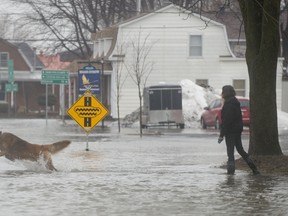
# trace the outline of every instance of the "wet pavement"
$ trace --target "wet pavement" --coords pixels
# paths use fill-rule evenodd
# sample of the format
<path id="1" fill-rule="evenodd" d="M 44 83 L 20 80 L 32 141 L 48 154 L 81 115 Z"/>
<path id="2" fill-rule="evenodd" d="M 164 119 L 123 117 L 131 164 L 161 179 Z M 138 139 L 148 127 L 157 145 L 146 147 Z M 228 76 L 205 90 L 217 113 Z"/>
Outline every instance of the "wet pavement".
<path id="1" fill-rule="evenodd" d="M 58 120 L 49 120 L 47 126 L 45 120 L 37 119 L 28 120 L 22 119 L 2 119 L 0 130 L 11 132 L 32 143 L 49 143 L 64 139 L 70 139 L 73 143 L 61 152 L 53 156 L 54 165 L 60 171 L 56 172 L 48 172 L 41 163 L 22 161 L 11 162 L 4 158 L 0 158 L 0 191 L 1 215 L 48 215 L 82 215 L 119 215 L 123 216 L 146 215 L 214 215 L 288 215 L 288 187 L 287 176 L 271 175 L 253 175 L 249 172 L 236 170 L 236 175 L 230 176 L 226 175 L 226 171 L 219 166 L 226 162 L 226 152 L 225 145 L 217 143 L 218 132 L 214 130 L 203 131 L 197 128 L 189 128 L 184 130 L 172 129 L 150 129 L 144 131 L 145 135 L 140 139 L 137 128 L 123 128 L 121 134 L 117 134 L 117 128 L 113 127 L 102 129 L 98 127 L 87 136 L 80 127 L 69 121 L 65 124 Z M 244 148 L 248 147 L 248 131 L 243 136 Z M 286 136 L 282 135 L 282 149 L 286 150 Z M 89 152 L 85 150 L 88 141 Z"/>

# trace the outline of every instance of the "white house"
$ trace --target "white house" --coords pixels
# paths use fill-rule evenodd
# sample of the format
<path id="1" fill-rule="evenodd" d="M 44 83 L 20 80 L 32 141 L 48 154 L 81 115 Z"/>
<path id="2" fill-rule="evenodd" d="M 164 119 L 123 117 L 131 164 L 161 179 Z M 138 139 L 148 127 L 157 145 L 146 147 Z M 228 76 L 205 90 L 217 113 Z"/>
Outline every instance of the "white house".
<path id="1" fill-rule="evenodd" d="M 121 76 L 124 81 L 120 94 L 120 110 L 121 118 L 139 108 L 139 102 L 137 86 L 128 74 L 127 65 L 133 64 L 135 53 L 133 54 L 132 43 L 140 39 L 139 45 L 147 38 L 146 46 L 151 48 L 145 64 L 153 62 L 153 69 L 147 81 L 146 86 L 156 85 L 162 82 L 170 84 L 175 84 L 184 79 L 188 79 L 200 84 L 205 84 L 220 90 L 222 86 L 229 84 L 234 86 L 238 95 L 249 97 L 249 78 L 245 59 L 236 57 L 230 49 L 229 41 L 227 36 L 226 27 L 222 24 L 209 19 L 180 9 L 174 5 L 170 5 L 153 13 L 146 14 L 130 20 L 118 24 L 102 31 L 93 36 L 94 44 L 94 58 L 98 59 L 103 58 L 109 60 L 112 69 L 104 71 L 105 80 L 106 104 L 111 110 L 111 116 L 117 118 L 116 87 L 116 75 L 120 65 L 122 64 Z M 281 61 L 280 59 L 277 74 L 277 99 L 278 107 L 281 107 L 281 80 L 282 76 Z"/>

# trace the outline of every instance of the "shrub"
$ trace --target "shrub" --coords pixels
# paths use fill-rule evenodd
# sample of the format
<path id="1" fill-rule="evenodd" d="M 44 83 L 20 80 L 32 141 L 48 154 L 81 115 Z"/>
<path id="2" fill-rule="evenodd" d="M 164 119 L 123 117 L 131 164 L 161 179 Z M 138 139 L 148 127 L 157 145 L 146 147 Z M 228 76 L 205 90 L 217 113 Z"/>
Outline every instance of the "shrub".
<path id="1" fill-rule="evenodd" d="M 48 105 L 49 107 L 52 106 L 56 105 L 57 101 L 57 100 L 56 96 L 52 94 L 48 94 Z M 38 104 L 41 106 L 46 106 L 46 95 L 40 95 L 38 98 Z"/>

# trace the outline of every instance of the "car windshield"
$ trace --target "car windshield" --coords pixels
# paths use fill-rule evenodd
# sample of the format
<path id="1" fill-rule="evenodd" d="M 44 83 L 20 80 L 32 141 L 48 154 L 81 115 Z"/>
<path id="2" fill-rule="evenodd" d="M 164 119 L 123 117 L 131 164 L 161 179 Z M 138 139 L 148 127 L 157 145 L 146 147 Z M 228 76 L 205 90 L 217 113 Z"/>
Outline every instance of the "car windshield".
<path id="1" fill-rule="evenodd" d="M 239 100 L 240 104 L 240 107 L 243 108 L 249 108 L 249 100 Z"/>

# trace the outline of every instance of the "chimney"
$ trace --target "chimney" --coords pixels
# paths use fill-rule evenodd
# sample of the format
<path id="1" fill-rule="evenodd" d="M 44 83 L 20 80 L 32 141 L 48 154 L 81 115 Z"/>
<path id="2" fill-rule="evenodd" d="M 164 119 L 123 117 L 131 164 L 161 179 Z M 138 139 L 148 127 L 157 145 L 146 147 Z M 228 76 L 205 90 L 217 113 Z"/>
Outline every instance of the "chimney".
<path id="1" fill-rule="evenodd" d="M 141 0 L 137 0 L 136 5 L 137 14 L 138 16 L 141 12 Z"/>

